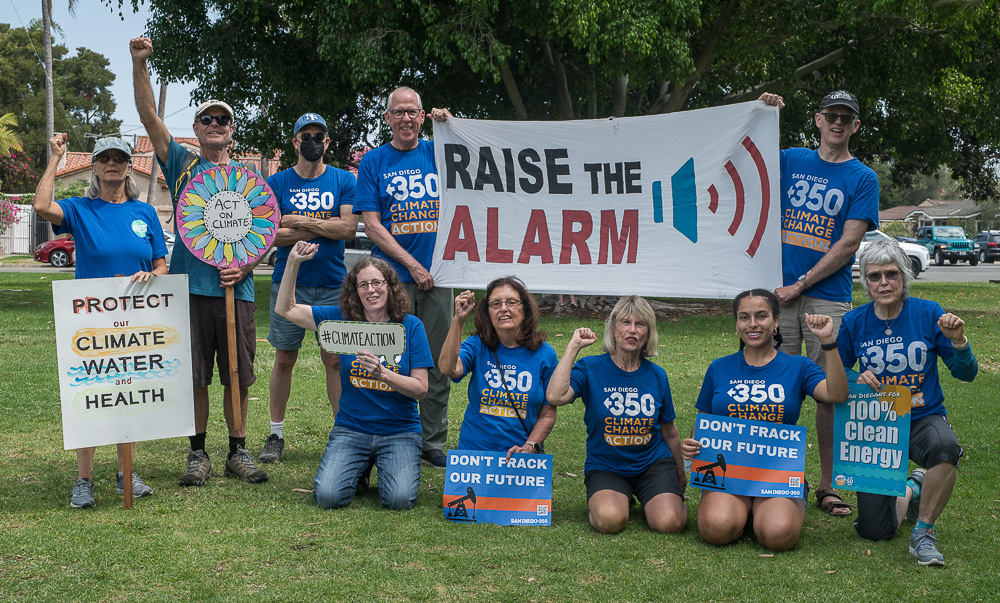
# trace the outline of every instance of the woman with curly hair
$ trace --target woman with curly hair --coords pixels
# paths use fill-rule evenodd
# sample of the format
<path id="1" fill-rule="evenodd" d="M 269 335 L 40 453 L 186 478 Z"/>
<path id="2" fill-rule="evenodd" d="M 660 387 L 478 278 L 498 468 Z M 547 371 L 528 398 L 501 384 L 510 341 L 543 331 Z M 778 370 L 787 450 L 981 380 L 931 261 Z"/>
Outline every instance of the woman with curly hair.
<path id="1" fill-rule="evenodd" d="M 517 277 L 505 276 L 494 280 L 488 285 L 485 296 L 477 303 L 471 290 L 462 293 L 455 298 L 455 314 L 440 356 L 440 370 L 457 383 L 466 375 L 471 375 L 468 387 L 468 403 L 460 433 L 458 449 L 521 453 L 539 453 L 555 422 L 557 410 L 545 399 L 545 391 L 558 359 L 553 347 L 545 342 L 545 333 L 537 330 L 539 310 L 536 301 Z M 475 332 L 460 343 L 467 317 L 474 313 Z"/>
<path id="2" fill-rule="evenodd" d="M 339 411 L 314 480 L 314 500 L 323 508 L 339 508 L 350 504 L 361 481 L 372 462 L 378 471 L 378 495 L 383 506 L 395 510 L 409 509 L 415 504 L 419 488 L 422 435 L 417 402 L 427 393 L 429 368 L 434 365 L 423 324 L 407 312 L 409 300 L 394 270 L 383 259 L 365 258 L 358 261 L 345 277 L 339 306 L 309 306 L 295 303 L 295 286 L 299 264 L 315 256 L 317 244 L 298 242 L 290 251 L 276 302 L 276 312 L 295 324 L 314 331 L 323 320 L 341 320 L 380 323 L 390 322 L 401 323 L 405 330 L 406 349 L 398 359 L 397 367 L 386 366 L 383 359 L 362 348 L 354 357 L 342 353 L 340 365 L 342 392 Z"/>

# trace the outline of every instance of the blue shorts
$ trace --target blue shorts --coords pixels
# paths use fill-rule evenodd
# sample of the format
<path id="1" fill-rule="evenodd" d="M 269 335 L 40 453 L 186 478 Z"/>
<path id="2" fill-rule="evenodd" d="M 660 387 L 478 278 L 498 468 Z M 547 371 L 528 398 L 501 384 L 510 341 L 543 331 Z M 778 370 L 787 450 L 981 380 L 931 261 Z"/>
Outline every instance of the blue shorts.
<path id="1" fill-rule="evenodd" d="M 277 314 L 275 308 L 280 282 L 272 283 L 270 299 L 270 326 L 267 340 L 274 348 L 282 350 L 297 350 L 301 348 L 305 330 Z M 297 303 L 313 306 L 339 306 L 340 287 L 333 288 L 327 287 L 315 287 L 298 285 L 295 290 L 295 299 Z"/>

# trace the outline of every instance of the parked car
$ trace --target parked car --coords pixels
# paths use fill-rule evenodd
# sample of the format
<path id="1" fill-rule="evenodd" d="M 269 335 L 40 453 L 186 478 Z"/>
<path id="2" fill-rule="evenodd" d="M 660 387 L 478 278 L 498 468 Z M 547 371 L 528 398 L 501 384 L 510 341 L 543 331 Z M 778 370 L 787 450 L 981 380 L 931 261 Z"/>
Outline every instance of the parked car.
<path id="1" fill-rule="evenodd" d="M 354 264 L 362 257 L 370 255 L 370 251 L 373 246 L 372 242 L 365 233 L 365 226 L 363 222 L 359 222 L 357 229 L 355 238 L 351 240 L 345 241 L 345 266 L 347 271 L 350 271 Z M 276 258 L 277 246 L 272 246 L 265 254 L 263 262 L 274 268 Z"/>
<path id="2" fill-rule="evenodd" d="M 75 260 L 75 244 L 72 236 L 68 236 L 49 240 L 39 245 L 35 250 L 33 256 L 34 260 L 43 263 L 49 263 L 56 267 L 64 267 L 74 264 Z"/>
<path id="3" fill-rule="evenodd" d="M 979 262 L 979 248 L 971 239 L 967 238 L 963 228 L 956 226 L 926 226 L 920 228 L 917 233 L 917 239 L 931 253 L 936 265 L 940 266 L 944 264 L 947 259 L 952 265 L 960 261 L 967 261 L 972 266 L 976 266 Z"/>
<path id="4" fill-rule="evenodd" d="M 993 230 L 989 231 L 982 231 L 973 237 L 974 244 L 978 245 L 979 261 L 986 263 L 993 263 L 1000 255 L 1000 230 Z"/>
<path id="5" fill-rule="evenodd" d="M 900 246 L 906 254 L 911 263 L 911 270 L 915 278 L 929 267 L 930 261 L 930 255 L 926 248 L 922 245 L 903 242 L 899 242 Z M 857 259 L 857 255 L 869 244 L 881 239 L 894 239 L 880 230 L 874 230 L 865 233 L 864 237 L 860 245 L 858 252 L 855 256 L 855 262 L 851 270 L 856 274 L 860 274 L 860 268 Z"/>
<path id="6" fill-rule="evenodd" d="M 901 236 L 894 236 L 893 238 L 897 240 L 898 242 L 903 243 L 917 244 L 919 243 L 917 239 L 913 237 Z"/>

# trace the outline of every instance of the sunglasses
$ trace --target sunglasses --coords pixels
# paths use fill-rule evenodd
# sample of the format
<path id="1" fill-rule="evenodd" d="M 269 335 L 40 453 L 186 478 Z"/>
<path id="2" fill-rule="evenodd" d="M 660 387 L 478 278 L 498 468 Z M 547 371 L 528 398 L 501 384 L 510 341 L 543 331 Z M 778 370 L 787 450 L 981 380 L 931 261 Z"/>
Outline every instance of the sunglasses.
<path id="1" fill-rule="evenodd" d="M 847 114 L 828 112 L 824 112 L 820 114 L 825 118 L 826 122 L 831 124 L 836 123 L 839 118 L 844 125 L 851 125 L 857 118 L 857 116 L 853 114 Z"/>
<path id="2" fill-rule="evenodd" d="M 410 108 L 412 109 L 394 109 L 387 111 L 391 116 L 396 119 L 401 119 L 405 115 L 415 120 L 422 111 L 422 109 Z"/>
<path id="3" fill-rule="evenodd" d="M 883 272 L 872 272 L 867 274 L 866 277 L 870 283 L 877 283 L 881 281 L 883 277 L 888 281 L 897 281 L 900 277 L 901 274 L 899 270 L 890 270 Z"/>
<path id="4" fill-rule="evenodd" d="M 227 115 L 202 115 L 197 118 L 201 125 L 208 126 L 214 121 L 221 126 L 228 126 L 233 118 Z"/>
<path id="5" fill-rule="evenodd" d="M 109 161 L 113 161 L 117 163 L 124 164 L 129 162 L 129 157 L 121 153 L 105 153 L 100 155 L 96 158 L 96 162 L 101 164 L 105 164 Z"/>
<path id="6" fill-rule="evenodd" d="M 308 142 L 313 139 L 321 143 L 325 141 L 326 137 L 326 133 L 322 132 L 316 133 L 303 133 L 298 136 L 299 141 L 303 143 Z"/>

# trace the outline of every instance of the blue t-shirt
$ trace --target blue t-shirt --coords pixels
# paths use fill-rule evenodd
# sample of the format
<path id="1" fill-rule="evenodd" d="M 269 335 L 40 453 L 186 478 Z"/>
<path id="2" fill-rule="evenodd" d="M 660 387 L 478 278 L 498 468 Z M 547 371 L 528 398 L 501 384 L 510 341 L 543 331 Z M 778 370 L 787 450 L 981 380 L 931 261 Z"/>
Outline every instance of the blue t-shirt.
<path id="1" fill-rule="evenodd" d="M 189 293 L 197 295 L 220 297 L 225 297 L 225 291 L 221 284 L 218 268 L 200 260 L 193 255 L 178 235 L 176 239 L 169 268 L 169 274 L 189 274 Z M 218 165 L 200 157 L 190 171 L 186 172 L 187 164 L 186 160 L 187 150 L 171 137 L 166 163 L 157 159 L 163 171 L 165 180 L 170 191 L 175 212 L 179 197 L 190 180 L 202 172 Z M 250 301 L 254 301 L 254 291 L 252 274 L 235 285 L 234 291 L 235 299 Z M 241 166 L 239 162 L 233 161 L 228 165 Z M 176 234 L 176 214 L 174 221 Z"/>
<path id="2" fill-rule="evenodd" d="M 584 357 L 576 362 L 571 372 L 571 385 L 575 397 L 581 397 L 585 405 L 584 418 L 588 434 L 585 473 L 596 470 L 612 472 L 624 476 L 636 476 L 642 474 L 654 462 L 665 457 L 672 458 L 672 452 L 662 436 L 660 424 L 674 422 L 675 416 L 667 375 L 661 367 L 643 358 L 639 368 L 633 372 L 622 371 L 613 361 L 608 353 L 603 355 Z"/>
<path id="3" fill-rule="evenodd" d="M 531 351 L 522 345 L 511 349 L 500 345 L 496 355 L 501 365 L 499 370 L 490 351 L 478 335 L 472 335 L 462 343 L 459 356 L 465 375 L 469 375 L 468 403 L 461 428 L 458 449 L 505 452 L 513 446 L 524 444 L 528 435 L 514 412 L 516 408 L 530 433 L 538 419 L 541 407 L 546 404 L 545 393 L 552 373 L 558 362 L 558 357 L 551 345 L 543 342 L 537 350 Z M 509 402 L 502 378 L 505 382 L 513 400 Z"/>
<path id="4" fill-rule="evenodd" d="M 354 355 L 340 354 L 340 371 L 342 390 L 339 409 L 335 422 L 337 426 L 372 435 L 393 435 L 401 433 L 422 431 L 418 410 L 418 401 L 398 393 L 382 382 L 368 377 Z M 432 368 L 434 363 L 423 325 L 419 319 L 407 313 L 403 319 L 406 347 L 397 369 L 387 366 L 383 357 L 383 370 L 392 370 L 407 377 L 413 368 Z M 342 310 L 336 306 L 313 306 L 313 319 L 317 326 L 324 320 L 344 320 Z"/>
<path id="5" fill-rule="evenodd" d="M 706 373 L 696 404 L 696 410 L 702 413 L 752 420 L 796 425 L 803 401 L 807 395 L 812 396 L 816 386 L 826 378 L 825 373 L 815 362 L 805 356 L 797 355 L 791 356 L 777 350 L 777 356 L 765 365 L 758 367 L 747 364 L 742 350 L 731 355 L 719 358 L 712 362 Z"/>
<path id="6" fill-rule="evenodd" d="M 955 350 L 951 342 L 941 331 L 937 323 L 944 311 L 936 302 L 910 297 L 905 300 L 899 315 L 894 320 L 886 321 L 875 316 L 873 301 L 845 314 L 838 335 L 838 349 L 845 367 L 851 368 L 858 364 L 860 373 L 870 369 L 882 384 L 906 386 L 911 390 L 911 421 L 932 414 L 945 415 L 944 398 L 939 379 L 937 358 L 943 359 L 954 377 L 971 382 L 978 372 L 978 364 L 969 346 L 962 350 Z M 848 371 L 849 380 L 857 381 L 858 372 Z"/>
<path id="7" fill-rule="evenodd" d="M 817 150 L 795 148 L 780 151 L 783 284 L 788 287 L 816 264 L 842 236 L 845 222 L 854 219 L 868 222 L 868 230 L 873 230 L 878 224 L 879 181 L 876 173 L 855 158 L 839 163 L 830 163 L 820 158 Z M 851 302 L 852 295 L 851 259 L 835 272 L 823 280 L 813 283 L 806 295 L 830 301 Z"/>
<path id="8" fill-rule="evenodd" d="M 56 234 L 73 234 L 76 256 L 76 279 L 122 276 L 130 276 L 139 271 L 152 271 L 152 259 L 165 257 L 167 252 L 162 227 L 154 208 L 143 202 L 133 199 L 117 204 L 107 202 L 99 198 L 73 197 L 57 201 L 63 212 L 62 226 L 51 225 Z"/>
<path id="9" fill-rule="evenodd" d="M 325 165 L 325 172 L 317 178 L 301 178 L 292 167 L 279 172 L 266 179 L 275 195 L 281 216 L 300 215 L 322 220 L 340 217 L 342 205 L 353 207 L 357 180 L 350 172 Z M 345 240 L 317 237 L 308 241 L 320 245 L 316 255 L 311 261 L 300 264 L 297 281 L 297 285 L 335 288 L 341 286 L 346 273 L 344 261 Z M 272 281 L 278 284 L 281 280 L 292 245 L 278 247 Z"/>
<path id="10" fill-rule="evenodd" d="M 430 270 L 438 223 L 439 201 L 439 186 L 432 142 L 420 139 L 417 148 L 401 152 L 388 143 L 365 154 L 359 166 L 356 201 L 353 212 L 373 211 L 380 213 L 381 223 L 400 245 L 405 250 L 426 269 Z M 392 265 L 403 282 L 415 282 L 408 270 L 375 245 L 372 249 L 372 256 L 383 258 Z"/>

